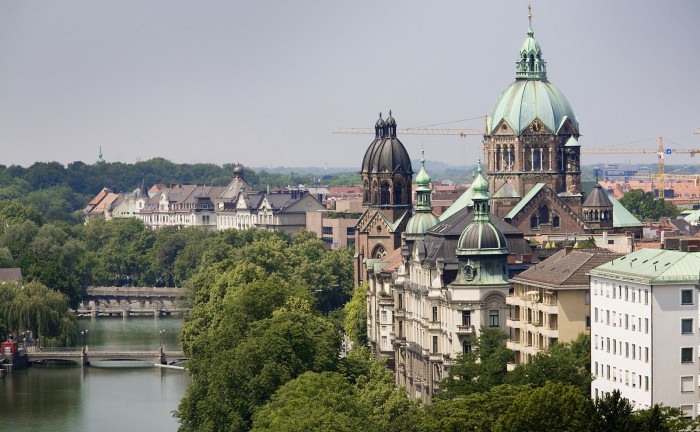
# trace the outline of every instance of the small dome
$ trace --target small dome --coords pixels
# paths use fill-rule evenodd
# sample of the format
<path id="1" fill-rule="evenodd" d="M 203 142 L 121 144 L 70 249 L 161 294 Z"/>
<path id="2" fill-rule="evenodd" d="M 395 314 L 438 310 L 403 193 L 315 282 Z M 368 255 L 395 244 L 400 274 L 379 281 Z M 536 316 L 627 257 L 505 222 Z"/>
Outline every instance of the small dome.
<path id="1" fill-rule="evenodd" d="M 462 255 L 497 254 L 508 254 L 506 240 L 502 232 L 490 222 L 473 222 L 466 227 L 459 238 L 457 254 Z"/>
<path id="2" fill-rule="evenodd" d="M 375 127 L 384 127 L 385 123 L 383 119 L 382 120 L 382 115 L 383 114 L 379 113 L 379 118 L 375 124 Z"/>
<path id="3" fill-rule="evenodd" d="M 475 198 L 488 199 L 488 183 L 482 173 L 481 163 L 479 159 L 477 167 L 477 174 L 472 183 L 470 188 L 473 190 L 472 201 Z"/>
<path id="4" fill-rule="evenodd" d="M 389 111 L 389 115 L 386 120 L 386 125 L 389 126 L 396 126 L 396 122 L 392 115 L 391 110 Z"/>
<path id="5" fill-rule="evenodd" d="M 431 181 L 430 177 L 425 169 L 424 151 L 421 151 L 421 168 L 415 180 L 416 184 L 420 187 L 428 188 Z"/>
<path id="6" fill-rule="evenodd" d="M 240 165 L 236 165 L 233 170 L 234 174 L 239 174 L 243 172 L 243 167 Z"/>
<path id="7" fill-rule="evenodd" d="M 407 240 L 415 240 L 422 237 L 428 230 L 436 225 L 440 222 L 439 218 L 430 212 L 420 212 L 411 217 L 406 227 L 405 234 Z"/>

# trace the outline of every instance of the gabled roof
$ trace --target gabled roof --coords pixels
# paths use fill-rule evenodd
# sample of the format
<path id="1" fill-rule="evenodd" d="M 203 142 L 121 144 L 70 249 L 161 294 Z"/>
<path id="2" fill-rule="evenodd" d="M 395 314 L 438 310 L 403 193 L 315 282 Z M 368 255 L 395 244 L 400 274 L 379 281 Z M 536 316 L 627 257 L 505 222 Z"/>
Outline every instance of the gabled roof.
<path id="1" fill-rule="evenodd" d="M 520 198 L 519 194 L 510 184 L 506 182 L 501 185 L 491 196 L 491 198 Z"/>
<path id="2" fill-rule="evenodd" d="M 663 284 L 688 283 L 697 284 L 700 271 L 700 253 L 658 249 L 641 249 L 593 269 L 589 273 L 594 276 L 607 277 L 650 285 Z"/>
<path id="3" fill-rule="evenodd" d="M 544 286 L 555 289 L 560 288 L 588 288 L 589 284 L 588 271 L 623 255 L 606 249 L 575 249 L 570 251 L 562 250 L 556 253 L 544 261 L 526 270 L 513 278 L 513 281 Z"/>
<path id="4" fill-rule="evenodd" d="M 523 198 L 519 201 L 517 205 L 513 207 L 509 213 L 503 219 L 513 219 L 529 202 L 546 184 L 544 183 L 538 183 L 532 187 Z"/>

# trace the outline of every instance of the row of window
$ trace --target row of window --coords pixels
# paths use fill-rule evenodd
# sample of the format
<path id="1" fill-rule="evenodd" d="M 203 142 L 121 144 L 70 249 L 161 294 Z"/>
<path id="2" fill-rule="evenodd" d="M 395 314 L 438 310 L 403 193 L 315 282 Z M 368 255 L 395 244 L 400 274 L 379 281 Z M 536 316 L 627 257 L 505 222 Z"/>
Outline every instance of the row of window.
<path id="1" fill-rule="evenodd" d="M 638 346 L 633 343 L 619 341 L 615 340 L 617 339 L 595 335 L 593 337 L 595 350 L 603 350 L 614 355 L 623 355 L 627 358 L 643 361 L 647 363 L 649 362 L 649 347 Z M 644 356 L 641 355 L 644 351 Z"/>
<path id="2" fill-rule="evenodd" d="M 611 326 L 624 328 L 626 330 L 642 332 L 642 318 L 634 315 L 624 314 L 609 310 L 594 308 L 594 322 Z M 644 317 L 644 325 L 643 330 L 646 335 L 649 331 L 649 319 Z"/>
<path id="3" fill-rule="evenodd" d="M 593 374 L 598 377 L 614 382 L 624 383 L 625 386 L 642 389 L 642 384 L 644 384 L 644 391 L 649 391 L 649 376 L 643 376 L 632 371 L 620 369 L 614 366 L 601 364 L 599 368 L 599 363 L 595 361 Z"/>
<path id="4" fill-rule="evenodd" d="M 598 287 L 598 284 L 593 284 L 594 289 L 593 294 L 607 297 L 641 304 L 643 300 L 645 305 L 648 305 L 649 297 L 649 290 L 647 289 L 642 290 L 641 288 L 630 288 L 627 286 L 618 285 L 616 288 L 614 285 L 609 286 L 607 282 Z"/>

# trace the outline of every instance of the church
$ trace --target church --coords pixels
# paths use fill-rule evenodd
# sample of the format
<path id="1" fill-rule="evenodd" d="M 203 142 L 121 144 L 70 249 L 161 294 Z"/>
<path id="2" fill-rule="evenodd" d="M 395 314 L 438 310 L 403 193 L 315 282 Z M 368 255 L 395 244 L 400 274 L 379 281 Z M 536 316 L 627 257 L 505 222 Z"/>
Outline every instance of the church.
<path id="1" fill-rule="evenodd" d="M 568 100 L 547 78 L 547 65 L 530 23 L 526 37 L 517 56 L 515 80 L 498 98 L 487 121 L 483 144 L 483 171 L 481 164 L 470 188 L 438 218 L 432 211 L 430 202 L 431 182 L 421 155 L 421 169 L 416 177 L 416 203 L 411 192 L 413 172 L 409 155 L 396 134 L 396 121 L 391 113 L 385 120 L 380 116 L 375 125 L 375 136 L 365 153 L 361 168 L 364 212 L 355 228 L 355 284 L 367 283 L 368 340 L 373 350 L 394 372 L 397 385 L 403 386 L 412 397 L 429 403 L 459 354 L 470 350 L 482 326 L 507 331 L 506 320 L 512 316 L 506 299 L 513 291 L 511 279 L 538 262 L 527 238 L 548 235 L 588 236 L 603 233 L 636 235 L 642 224 L 598 185 L 585 197 L 581 189 L 579 124 Z"/>

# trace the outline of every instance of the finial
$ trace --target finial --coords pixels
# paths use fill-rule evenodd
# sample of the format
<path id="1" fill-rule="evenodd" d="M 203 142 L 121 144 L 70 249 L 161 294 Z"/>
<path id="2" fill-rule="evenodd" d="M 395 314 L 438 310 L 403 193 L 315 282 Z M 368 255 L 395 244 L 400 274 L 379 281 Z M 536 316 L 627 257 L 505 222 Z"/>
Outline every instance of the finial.
<path id="1" fill-rule="evenodd" d="M 421 163 L 423 167 L 425 166 L 424 149 L 421 149 Z"/>
<path id="2" fill-rule="evenodd" d="M 531 5 L 528 5 L 528 18 L 531 26 L 532 13 L 531 12 Z"/>
<path id="3" fill-rule="evenodd" d="M 390 108 L 389 112 L 389 116 L 392 116 L 392 112 Z"/>
<path id="4" fill-rule="evenodd" d="M 478 160 L 477 167 L 477 171 L 480 175 L 482 173 L 481 162 L 480 158 Z"/>
<path id="5" fill-rule="evenodd" d="M 382 118 L 382 114 L 380 111 L 379 116 L 380 120 Z"/>

